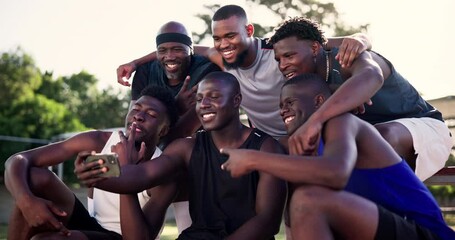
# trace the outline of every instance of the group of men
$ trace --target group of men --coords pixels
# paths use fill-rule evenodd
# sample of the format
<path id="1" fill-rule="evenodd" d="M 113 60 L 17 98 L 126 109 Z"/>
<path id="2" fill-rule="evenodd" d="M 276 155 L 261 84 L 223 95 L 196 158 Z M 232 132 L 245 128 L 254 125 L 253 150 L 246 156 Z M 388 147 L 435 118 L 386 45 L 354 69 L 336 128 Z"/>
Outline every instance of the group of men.
<path id="1" fill-rule="evenodd" d="M 136 70 L 132 84 L 132 100 L 125 124 L 126 134 L 97 131 L 85 132 L 62 142 L 15 154 L 7 160 L 5 175 L 7 187 L 17 202 L 7 231 L 10 239 L 48 239 L 152 239 L 158 237 L 167 207 L 173 202 L 178 212 L 179 239 L 272 239 L 279 229 L 283 213 L 286 209 L 290 231 L 288 238 L 304 239 L 455 239 L 455 233 L 446 225 L 436 202 L 422 182 L 443 166 L 452 148 L 452 139 L 440 113 L 421 98 L 416 90 L 398 73 L 387 59 L 372 51 L 368 40 L 363 34 L 326 40 L 317 23 L 304 18 L 291 18 L 278 27 L 269 40 L 253 37 L 254 29 L 242 8 L 235 5 L 226 5 L 217 10 L 212 18 L 213 48 L 193 46 L 190 35 L 182 24 L 170 21 L 161 27 L 156 38 L 157 52 L 118 67 L 118 83 L 129 85 L 123 78 L 128 77 Z M 80 181 L 93 189 L 88 212 L 67 187 L 45 168 L 64 161 L 76 154 L 75 171 Z M 84 159 L 95 152 L 116 152 L 121 165 L 120 177 L 106 179 L 98 176 L 107 168 L 96 168 L 104 162 L 85 163 Z M 239 108 L 246 111 L 250 126 L 244 126 L 239 119 Z"/>

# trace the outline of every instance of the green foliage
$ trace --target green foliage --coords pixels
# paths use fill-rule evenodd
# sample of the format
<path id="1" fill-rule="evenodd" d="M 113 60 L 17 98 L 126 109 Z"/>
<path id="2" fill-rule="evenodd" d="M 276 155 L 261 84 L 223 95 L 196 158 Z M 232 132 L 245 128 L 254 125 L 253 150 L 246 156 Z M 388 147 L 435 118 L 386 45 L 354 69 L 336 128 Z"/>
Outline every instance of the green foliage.
<path id="1" fill-rule="evenodd" d="M 360 32 L 367 32 L 368 24 L 357 26 L 348 26 L 341 20 L 334 4 L 329 2 L 327 3 L 322 3 L 316 0 L 298 0 L 294 1 L 284 0 L 244 0 L 250 9 L 259 9 L 258 7 L 262 5 L 266 7 L 268 11 L 267 15 L 269 19 L 278 19 L 275 25 L 271 26 L 264 25 L 260 23 L 253 23 L 255 30 L 255 36 L 263 37 L 268 35 L 280 23 L 290 17 L 303 16 L 314 20 L 320 23 L 328 34 L 327 36 L 344 36 Z M 220 6 L 218 3 L 213 5 L 204 5 L 208 13 L 206 14 L 197 14 L 196 17 L 200 18 L 207 26 L 204 32 L 200 33 L 193 32 L 193 36 L 195 43 L 200 43 L 203 39 L 211 37 L 211 17 L 213 14 Z"/>
<path id="2" fill-rule="evenodd" d="M 6 52 L 1 54 L 0 63 L 0 96 L 2 96 L 2 101 L 0 101 L 0 108 L 6 108 L 12 104 L 12 102 L 21 98 L 26 98 L 32 96 L 34 91 L 41 83 L 41 77 L 39 69 L 35 65 L 33 59 L 19 48 L 18 48 L 13 52 Z"/>
<path id="3" fill-rule="evenodd" d="M 46 140 L 63 133 L 81 131 L 90 128 L 104 128 L 119 127 L 124 125 L 124 117 L 128 108 L 129 96 L 109 88 L 101 91 L 96 86 L 98 81 L 96 77 L 85 71 L 68 76 L 64 76 L 54 79 L 52 72 L 47 71 L 43 73 L 36 66 L 34 60 L 19 48 L 14 51 L 2 53 L 0 61 L 0 93 L 2 97 L 0 104 L 0 135 L 25 138 Z M 17 152 L 40 146 L 36 143 L 0 140 L 0 172 L 3 176 L 4 166 L 4 161 L 11 155 Z M 71 172 L 72 166 L 68 166 Z"/>
<path id="4" fill-rule="evenodd" d="M 96 87 L 97 79 L 92 75 L 84 71 L 68 76 L 60 77 L 55 80 L 50 77 L 45 77 L 53 74 L 46 73 L 42 80 L 47 84 L 43 84 L 38 91 L 43 94 L 52 99 L 63 104 L 80 119 L 83 124 L 88 127 L 98 129 L 120 127 L 124 125 L 124 118 L 128 109 L 128 104 L 130 97 L 117 91 L 110 87 L 101 91 Z"/>

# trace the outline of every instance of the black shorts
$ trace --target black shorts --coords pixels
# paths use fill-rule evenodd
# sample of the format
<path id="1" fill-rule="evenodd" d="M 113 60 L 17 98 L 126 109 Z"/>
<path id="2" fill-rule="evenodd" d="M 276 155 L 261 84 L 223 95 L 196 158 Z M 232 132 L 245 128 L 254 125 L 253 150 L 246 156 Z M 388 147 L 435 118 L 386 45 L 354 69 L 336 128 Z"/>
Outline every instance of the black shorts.
<path id="1" fill-rule="evenodd" d="M 415 221 L 405 219 L 390 211 L 378 205 L 379 219 L 378 228 L 375 236 L 375 240 L 399 240 L 403 239 L 410 240 L 439 240 L 440 238 L 435 234 L 426 228 L 419 225 L 414 222 Z"/>
<path id="2" fill-rule="evenodd" d="M 90 239 L 122 240 L 122 236 L 115 232 L 107 230 L 98 223 L 95 218 L 91 217 L 86 209 L 80 201 L 79 201 L 75 195 L 75 202 L 72 214 L 68 222 L 67 229 L 80 231 Z"/>

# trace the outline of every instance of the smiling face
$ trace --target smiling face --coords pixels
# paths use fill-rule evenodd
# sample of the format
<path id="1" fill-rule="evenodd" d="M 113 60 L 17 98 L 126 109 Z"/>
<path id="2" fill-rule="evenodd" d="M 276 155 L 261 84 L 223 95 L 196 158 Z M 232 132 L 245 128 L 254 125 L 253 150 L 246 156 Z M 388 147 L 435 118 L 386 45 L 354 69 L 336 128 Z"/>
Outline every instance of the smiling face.
<path id="1" fill-rule="evenodd" d="M 240 93 L 236 92 L 231 84 L 229 84 L 226 79 L 220 80 L 221 75 L 228 73 L 219 72 L 218 76 L 212 77 L 213 74 L 203 80 L 199 84 L 196 96 L 196 111 L 203 127 L 206 131 L 218 130 L 228 125 L 234 119 L 239 119 L 239 114 L 238 110 L 241 99 Z M 237 80 L 232 76 L 235 81 Z"/>
<path id="2" fill-rule="evenodd" d="M 157 58 L 164 70 L 166 75 L 169 80 L 178 80 L 176 83 L 183 80 L 186 76 L 190 65 L 191 59 L 190 55 L 191 51 L 190 47 L 184 44 L 176 42 L 166 42 L 158 45 L 156 55 L 157 53 Z"/>
<path id="3" fill-rule="evenodd" d="M 229 68 L 246 67 L 247 64 L 245 63 L 247 56 L 248 58 L 250 43 L 250 38 L 254 31 L 252 25 L 248 25 L 245 19 L 240 18 L 235 15 L 223 20 L 212 21 L 212 30 L 214 43 L 214 47 L 222 57 L 224 62 L 225 66 Z"/>
<path id="4" fill-rule="evenodd" d="M 167 110 L 165 106 L 162 102 L 157 99 L 153 97 L 147 96 L 141 96 L 135 103 L 131 108 L 126 117 L 126 134 L 128 137 L 131 131 L 131 126 L 134 121 L 136 124 L 136 132 L 135 139 L 136 143 L 144 142 L 147 143 L 153 140 L 157 142 L 160 137 L 166 132 L 169 125 L 169 120 L 167 114 Z"/>
<path id="5" fill-rule="evenodd" d="M 294 36 L 290 37 L 284 38 L 273 45 L 274 50 L 275 54 L 275 60 L 278 62 L 279 68 L 283 75 L 288 79 L 290 79 L 298 75 L 305 73 L 316 73 L 316 65 L 314 62 L 314 58 L 316 55 L 315 42 L 308 40 L 299 40 Z"/>
<path id="6" fill-rule="evenodd" d="M 287 130 L 288 135 L 291 135 L 299 127 L 308 120 L 312 113 L 313 114 L 316 109 L 315 104 L 314 94 L 309 94 L 298 85 L 296 84 L 285 85 L 282 89 L 280 99 L 280 113 L 284 123 Z"/>

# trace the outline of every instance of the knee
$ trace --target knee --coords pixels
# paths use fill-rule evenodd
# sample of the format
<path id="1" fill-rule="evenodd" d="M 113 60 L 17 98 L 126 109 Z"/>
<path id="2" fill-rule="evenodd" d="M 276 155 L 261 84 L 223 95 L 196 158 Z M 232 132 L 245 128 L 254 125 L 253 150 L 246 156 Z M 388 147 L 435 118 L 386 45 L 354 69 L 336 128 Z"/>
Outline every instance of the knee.
<path id="1" fill-rule="evenodd" d="M 395 149 L 398 145 L 399 147 L 399 134 L 397 134 L 397 130 L 399 130 L 395 128 L 393 124 L 376 124 L 375 126 L 376 128 L 384 139 Z"/>
<path id="2" fill-rule="evenodd" d="M 327 200 L 329 200 L 331 191 L 329 189 L 317 186 L 303 186 L 296 188 L 291 198 L 289 210 L 289 214 L 291 218 L 291 222 L 297 221 L 300 219 L 306 218 L 307 215 L 318 213 L 318 214 L 323 212 L 326 205 Z"/>

